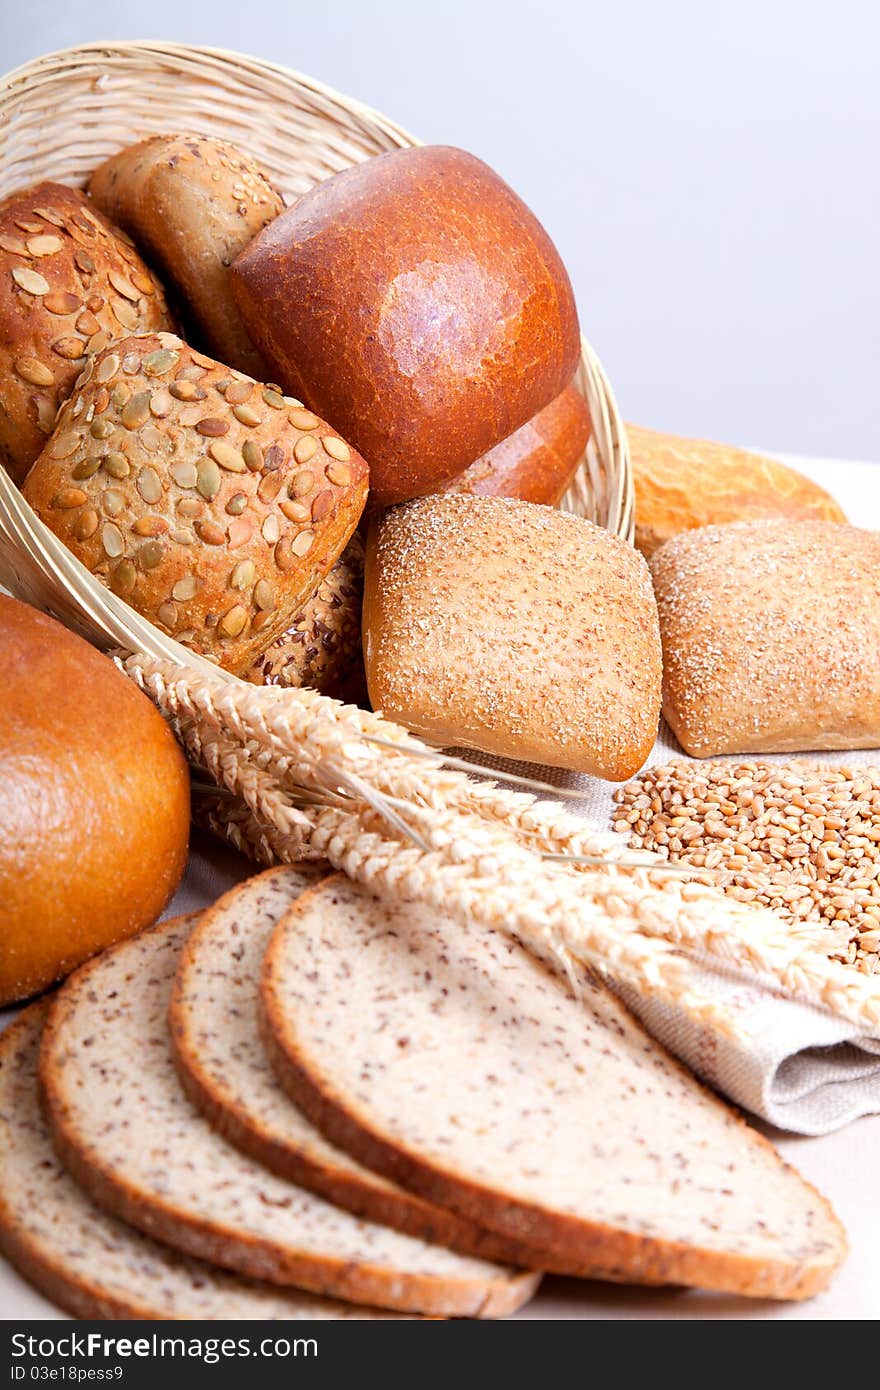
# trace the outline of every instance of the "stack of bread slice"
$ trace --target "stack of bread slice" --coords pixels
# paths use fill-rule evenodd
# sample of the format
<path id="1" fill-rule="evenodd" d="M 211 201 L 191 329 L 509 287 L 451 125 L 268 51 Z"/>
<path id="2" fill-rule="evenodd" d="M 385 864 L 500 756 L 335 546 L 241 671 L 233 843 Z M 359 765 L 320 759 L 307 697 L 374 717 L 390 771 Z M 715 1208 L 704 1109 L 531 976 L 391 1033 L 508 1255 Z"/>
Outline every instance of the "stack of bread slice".
<path id="1" fill-rule="evenodd" d="M 163 923 L 80 968 L 50 1004 L 35 1004 L 0 1040 L 0 1248 L 46 1294 L 78 1316 L 245 1318 L 510 1315 L 531 1296 L 543 1271 L 645 1283 L 674 1283 L 768 1298 L 805 1298 L 825 1287 L 846 1254 L 845 1234 L 830 1207 L 764 1140 L 661 1049 L 603 986 L 584 974 L 576 989 L 509 938 L 447 919 L 419 905 L 390 905 L 315 865 L 270 869 L 230 892 L 202 915 Z"/>

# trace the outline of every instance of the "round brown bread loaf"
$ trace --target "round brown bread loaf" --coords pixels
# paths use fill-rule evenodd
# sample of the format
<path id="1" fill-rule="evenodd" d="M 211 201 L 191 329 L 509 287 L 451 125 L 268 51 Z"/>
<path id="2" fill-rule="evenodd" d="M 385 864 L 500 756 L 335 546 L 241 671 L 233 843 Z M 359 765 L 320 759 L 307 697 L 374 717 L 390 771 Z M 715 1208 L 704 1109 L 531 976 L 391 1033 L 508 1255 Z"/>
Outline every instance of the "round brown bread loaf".
<path id="1" fill-rule="evenodd" d="M 563 497 L 588 443 L 591 431 L 591 421 L 587 403 L 575 386 L 571 385 L 528 422 L 446 485 L 444 490 L 484 496 L 511 497 L 535 503 L 556 506 Z"/>
<path id="2" fill-rule="evenodd" d="M 378 156 L 321 182 L 259 234 L 233 263 L 233 286 L 245 324 L 283 386 L 334 422 L 369 461 L 374 499 L 384 505 L 434 491 L 528 421 L 571 382 L 580 349 L 577 314 L 568 275 L 548 234 L 518 196 L 484 163 L 464 151 L 442 147 L 419 147 Z"/>
<path id="3" fill-rule="evenodd" d="M 88 193 L 105 214 L 137 239 L 179 294 L 183 307 L 204 335 L 205 346 L 225 363 L 255 376 L 266 377 L 265 369 L 242 324 L 229 283 L 228 268 L 234 258 L 263 227 L 281 212 L 284 203 L 261 168 L 230 144 L 196 135 L 156 136 L 126 148 L 102 164 L 91 177 Z"/>
<path id="4" fill-rule="evenodd" d="M 58 407 L 70 392 L 86 358 L 123 333 L 172 328 L 162 289 L 126 236 L 111 225 L 79 191 L 46 181 L 12 195 L 0 204 L 0 461 L 19 485 L 53 429 Z"/>
<path id="5" fill-rule="evenodd" d="M 93 359 L 59 416 L 56 430 L 28 477 L 24 491 L 33 508 L 88 569 L 145 616 L 190 648 L 234 671 L 243 671 L 306 604 L 354 531 L 367 497 L 367 466 L 335 432 L 297 402 L 193 351 L 171 334 L 125 338 Z"/>
<path id="6" fill-rule="evenodd" d="M 189 781 L 186 760 L 168 727 L 150 702 L 106 658 L 54 620 L 7 596 L 0 595 L 0 898 L 0 1004 L 27 997 L 58 979 L 97 951 L 154 921 L 177 887 L 186 862 L 189 821 Z"/>
<path id="7" fill-rule="evenodd" d="M 836 501 L 825 490 L 786 465 L 762 455 L 703 440 L 682 438 L 627 424 L 633 468 L 636 506 L 635 544 L 647 557 L 675 534 L 708 525 L 775 518 L 843 522 L 847 519 Z"/>
<path id="8" fill-rule="evenodd" d="M 308 687 L 349 703 L 360 703 L 366 696 L 361 635 L 361 617 L 363 597 L 364 544 L 356 531 L 348 546 L 334 567 L 321 581 L 315 593 L 285 632 L 272 643 L 243 675 L 254 683 L 296 688 Z"/>
<path id="9" fill-rule="evenodd" d="M 661 687 L 661 654 L 656 605 L 645 559 L 618 538 L 578 516 L 512 499 L 484 498 L 448 493 L 420 499 L 390 510 L 374 522 L 368 539 L 364 604 L 364 654 L 372 707 L 440 745 L 465 745 L 502 757 L 562 767 L 620 781 L 634 774 L 647 757 L 657 732 Z"/>

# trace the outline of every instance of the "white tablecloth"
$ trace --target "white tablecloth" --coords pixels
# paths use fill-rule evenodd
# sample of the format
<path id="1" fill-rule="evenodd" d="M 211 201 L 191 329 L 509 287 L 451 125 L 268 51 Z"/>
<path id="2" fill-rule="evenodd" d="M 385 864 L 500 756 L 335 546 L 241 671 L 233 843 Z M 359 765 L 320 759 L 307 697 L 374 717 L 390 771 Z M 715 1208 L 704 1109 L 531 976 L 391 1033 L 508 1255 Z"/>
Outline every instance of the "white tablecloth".
<path id="1" fill-rule="evenodd" d="M 536 1299 L 517 1316 L 521 1318 L 633 1319 L 701 1318 L 846 1320 L 880 1318 L 880 1201 L 877 1196 L 877 1176 L 880 1171 L 880 1120 L 880 1116 L 859 1121 L 829 1136 L 808 1139 L 784 1137 L 764 1128 L 790 1162 L 831 1199 L 850 1236 L 851 1256 L 829 1291 L 805 1304 L 764 1303 L 684 1291 L 650 1290 L 572 1280 L 546 1279 Z M 869 464 L 779 456 L 833 491 L 853 523 L 880 529 L 880 468 Z M 253 869 L 246 861 L 201 837 L 194 840 L 186 878 L 169 910 L 169 915 L 202 907 Z M 61 1318 L 60 1313 L 29 1288 L 7 1264 L 0 1259 L 0 1318 Z M 0 1029 L 14 1015 L 14 1011 L 0 1011 Z"/>

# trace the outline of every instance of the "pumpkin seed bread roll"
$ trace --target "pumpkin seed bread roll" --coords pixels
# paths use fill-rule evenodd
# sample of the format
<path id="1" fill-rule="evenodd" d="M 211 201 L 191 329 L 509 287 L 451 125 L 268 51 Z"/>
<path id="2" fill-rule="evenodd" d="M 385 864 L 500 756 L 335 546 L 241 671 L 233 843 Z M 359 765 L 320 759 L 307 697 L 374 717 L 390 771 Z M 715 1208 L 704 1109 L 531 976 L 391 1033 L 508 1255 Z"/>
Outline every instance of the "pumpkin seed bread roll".
<path id="1" fill-rule="evenodd" d="M 503 757 L 577 770 L 613 780 L 629 778 L 644 763 L 656 735 L 660 710 L 661 656 L 656 606 L 645 560 L 621 540 L 580 517 L 528 502 L 450 493 L 420 499 L 389 511 L 373 525 L 367 548 L 364 609 L 364 647 L 369 695 L 374 708 L 440 745 L 462 745 Z"/>
<path id="2" fill-rule="evenodd" d="M 322 579 L 315 593 L 285 632 L 272 643 L 245 674 L 245 678 L 254 683 L 294 688 L 310 687 L 347 703 L 360 704 L 366 699 L 361 630 L 361 616 L 363 597 L 364 547 L 360 536 L 356 531 L 345 551 L 331 571 Z"/>
<path id="3" fill-rule="evenodd" d="M 179 338 L 165 334 L 126 338 L 92 359 L 59 417 L 57 428 L 26 482 L 25 495 L 40 517 L 93 573 L 145 617 L 186 646 L 234 672 L 243 671 L 307 603 L 353 533 L 366 500 L 369 473 L 364 462 L 330 427 L 296 401 L 190 349 Z"/>
<path id="4" fill-rule="evenodd" d="M 127 148 L 103 163 L 90 178 L 89 191 L 96 205 L 137 240 L 177 292 L 185 309 L 205 338 L 204 345 L 223 361 L 254 376 L 264 377 L 268 374 L 244 327 L 234 301 L 228 277 L 228 266 L 256 235 L 284 209 L 282 199 L 258 164 L 227 143 L 195 135 L 167 135 L 154 137 Z"/>
<path id="5" fill-rule="evenodd" d="M 104 349 L 112 340 L 127 333 L 171 329 L 172 324 L 161 287 L 127 237 L 90 206 L 82 192 L 45 181 L 9 196 L 0 205 L 0 462 L 20 486 L 53 429 L 58 409 L 72 389 L 86 358 Z"/>

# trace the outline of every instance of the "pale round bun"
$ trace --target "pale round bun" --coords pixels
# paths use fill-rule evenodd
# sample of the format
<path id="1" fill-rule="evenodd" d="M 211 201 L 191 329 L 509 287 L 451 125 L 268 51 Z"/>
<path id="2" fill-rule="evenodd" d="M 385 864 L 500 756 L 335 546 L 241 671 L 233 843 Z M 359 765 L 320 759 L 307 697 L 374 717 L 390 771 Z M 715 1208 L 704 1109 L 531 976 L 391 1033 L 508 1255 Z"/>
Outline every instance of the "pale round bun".
<path id="1" fill-rule="evenodd" d="M 154 921 L 177 888 L 186 863 L 189 822 L 189 781 L 186 760 L 170 729 L 148 699 L 102 655 L 51 618 L 0 593 L 0 858 L 0 1005 L 30 996 L 63 976 L 95 952 Z"/>

